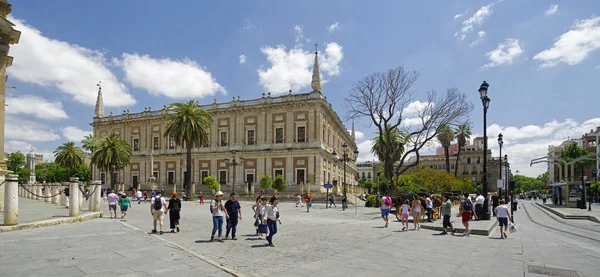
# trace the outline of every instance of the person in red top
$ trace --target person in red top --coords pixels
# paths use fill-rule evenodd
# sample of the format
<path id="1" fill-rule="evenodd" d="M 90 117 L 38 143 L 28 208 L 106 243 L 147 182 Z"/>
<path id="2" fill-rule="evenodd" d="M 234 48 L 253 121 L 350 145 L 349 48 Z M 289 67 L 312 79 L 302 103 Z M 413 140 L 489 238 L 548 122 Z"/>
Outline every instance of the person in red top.
<path id="1" fill-rule="evenodd" d="M 308 213 L 310 209 L 310 208 L 312 205 L 312 198 L 309 193 L 306 193 L 304 197 L 304 200 L 306 204 L 307 210 Z"/>

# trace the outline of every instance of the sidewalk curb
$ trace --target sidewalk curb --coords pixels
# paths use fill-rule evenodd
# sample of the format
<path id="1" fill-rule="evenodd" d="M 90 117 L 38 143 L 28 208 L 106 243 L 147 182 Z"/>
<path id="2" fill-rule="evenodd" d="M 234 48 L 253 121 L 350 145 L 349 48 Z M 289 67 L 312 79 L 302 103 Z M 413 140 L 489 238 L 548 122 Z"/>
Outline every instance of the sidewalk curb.
<path id="1" fill-rule="evenodd" d="M 103 212 L 86 212 L 81 215 L 75 217 L 57 218 L 43 220 L 31 222 L 10 226 L 0 226 L 0 233 L 7 232 L 23 230 L 28 229 L 33 229 L 43 227 L 76 223 L 87 221 L 92 219 L 99 218 L 103 216 Z"/>
<path id="2" fill-rule="evenodd" d="M 533 204 L 546 210 L 564 219 L 583 220 L 589 220 L 598 223 L 600 223 L 600 219 L 594 216 L 576 215 L 566 215 L 560 212 L 545 205 L 537 203 L 533 203 Z"/>
<path id="3" fill-rule="evenodd" d="M 200 254 L 192 250 L 186 248 L 175 243 L 165 239 L 159 236 L 151 236 L 162 241 L 189 254 L 194 256 L 201 260 L 202 260 L 220 269 L 225 272 L 230 274 L 236 277 L 244 277 L 246 276 L 228 267 L 223 266 L 219 263 Z M 145 234 L 149 234 L 148 233 L 134 226 L 124 222 L 119 222 L 127 227 Z"/>

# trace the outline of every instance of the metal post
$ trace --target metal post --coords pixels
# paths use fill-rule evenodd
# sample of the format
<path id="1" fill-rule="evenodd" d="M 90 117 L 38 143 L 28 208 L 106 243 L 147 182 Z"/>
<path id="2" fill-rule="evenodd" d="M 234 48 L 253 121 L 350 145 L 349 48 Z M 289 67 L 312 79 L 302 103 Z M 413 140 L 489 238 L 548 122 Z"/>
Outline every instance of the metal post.
<path id="1" fill-rule="evenodd" d="M 582 201 L 581 204 L 580 209 L 585 209 L 585 203 L 586 187 L 584 177 L 584 171 L 585 169 L 583 165 L 582 164 L 582 168 L 581 172 L 582 176 L 581 175 L 582 187 L 582 193 L 581 197 Z"/>
<path id="2" fill-rule="evenodd" d="M 343 211 L 344 210 L 347 208 L 345 207 L 347 204 L 347 198 L 346 195 L 347 191 L 346 174 L 346 160 L 347 162 L 346 152 L 343 153 L 344 172 L 344 198 L 346 201 L 345 203 L 342 203 L 343 207 Z"/>
<path id="3" fill-rule="evenodd" d="M 487 170 L 487 126 L 487 108 L 485 104 L 484 105 L 483 130 L 484 143 L 483 164 L 483 184 L 482 195 L 485 197 L 483 209 L 483 220 L 489 220 L 490 218 L 488 212 L 489 214 L 488 201 L 488 193 Z"/>

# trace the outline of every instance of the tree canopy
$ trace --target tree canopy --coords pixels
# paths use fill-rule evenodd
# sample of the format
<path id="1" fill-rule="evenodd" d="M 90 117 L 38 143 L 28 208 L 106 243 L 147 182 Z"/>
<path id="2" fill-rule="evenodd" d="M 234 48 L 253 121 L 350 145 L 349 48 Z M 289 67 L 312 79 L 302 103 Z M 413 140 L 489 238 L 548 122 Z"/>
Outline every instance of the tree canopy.
<path id="1" fill-rule="evenodd" d="M 6 161 L 7 167 L 7 169 L 11 171 L 15 172 L 20 168 L 25 166 L 26 164 L 26 158 L 24 154 L 19 151 L 9 154 Z"/>

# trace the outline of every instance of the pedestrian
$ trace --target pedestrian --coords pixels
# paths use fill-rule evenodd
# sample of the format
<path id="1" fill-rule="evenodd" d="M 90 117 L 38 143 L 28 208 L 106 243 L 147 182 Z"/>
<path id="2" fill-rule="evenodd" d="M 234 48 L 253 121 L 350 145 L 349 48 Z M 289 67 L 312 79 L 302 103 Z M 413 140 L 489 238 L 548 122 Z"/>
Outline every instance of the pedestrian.
<path id="1" fill-rule="evenodd" d="M 141 200 L 143 196 L 143 195 L 142 191 L 138 190 L 136 193 L 136 197 L 139 205 L 140 203 L 141 205 Z"/>
<path id="2" fill-rule="evenodd" d="M 121 219 L 125 219 L 127 215 L 127 211 L 130 206 L 131 208 L 131 203 L 129 198 L 127 196 L 124 192 L 118 200 L 121 212 Z"/>
<path id="3" fill-rule="evenodd" d="M 402 223 L 403 229 L 402 227 L 402 231 L 407 231 L 409 227 L 408 224 L 409 215 L 410 211 L 410 206 L 409 201 L 407 198 L 404 202 L 404 203 L 396 213 L 401 212 Z"/>
<path id="4" fill-rule="evenodd" d="M 146 204 L 147 203 L 148 195 L 147 191 L 145 190 L 143 193 L 144 203 Z"/>
<path id="5" fill-rule="evenodd" d="M 499 202 L 500 206 L 496 207 L 495 212 L 497 215 L 497 219 L 499 223 L 500 233 L 500 238 L 503 239 L 507 238 L 508 221 L 511 219 L 510 215 L 508 211 L 508 207 L 504 206 L 505 202 L 504 200 L 500 200 Z M 504 231 L 503 229 L 502 227 L 504 227 Z"/>
<path id="6" fill-rule="evenodd" d="M 269 233 L 267 237 L 268 245 L 268 246 L 273 247 L 274 247 L 273 240 L 273 236 L 277 233 L 278 229 L 277 226 L 277 222 L 281 223 L 279 211 L 277 207 L 278 199 L 274 196 L 270 199 L 269 203 L 270 202 L 267 206 L 266 219 L 266 223 L 268 227 Z"/>
<path id="7" fill-rule="evenodd" d="M 237 199 L 236 193 L 231 193 L 230 198 L 225 204 L 225 208 L 227 212 L 226 236 L 225 237 L 227 240 L 231 231 L 232 236 L 232 240 L 237 240 L 236 233 L 237 229 L 238 221 L 242 219 L 242 215 L 241 206 Z"/>
<path id="8" fill-rule="evenodd" d="M 164 198 L 161 191 L 156 191 L 154 196 L 151 198 L 150 205 L 150 210 L 153 217 L 153 227 L 152 234 L 157 233 L 157 222 L 159 226 L 159 234 L 163 235 L 163 225 L 164 215 L 168 208 L 166 202 Z"/>
<path id="9" fill-rule="evenodd" d="M 456 231 L 450 222 L 452 210 L 452 203 L 447 195 L 443 195 L 442 202 L 441 213 L 443 217 L 443 232 L 439 235 L 446 235 L 447 233 L 448 228 L 451 228 L 451 231 L 453 235 L 454 235 Z"/>
<path id="10" fill-rule="evenodd" d="M 332 205 L 335 207 L 337 207 L 335 203 L 335 199 L 333 194 L 329 196 L 329 207 L 330 209 Z"/>
<path id="11" fill-rule="evenodd" d="M 302 198 L 300 194 L 298 193 L 296 197 L 296 207 L 297 209 L 298 205 L 302 205 L 300 206 L 303 207 L 302 200 Z"/>
<path id="12" fill-rule="evenodd" d="M 492 210 L 494 214 L 494 216 L 497 216 L 495 212 L 495 208 L 499 205 L 499 201 L 500 197 L 499 198 L 498 193 L 494 192 L 491 197 L 492 206 Z"/>
<path id="13" fill-rule="evenodd" d="M 108 189 L 103 189 L 102 192 L 102 196 L 103 202 L 107 202 L 107 199 Z"/>
<path id="14" fill-rule="evenodd" d="M 469 223 L 471 216 L 473 212 L 473 204 L 471 200 L 469 197 L 468 193 L 465 193 L 464 196 L 463 200 L 461 200 L 459 208 L 460 214 L 461 212 L 462 222 L 465 228 L 465 232 L 462 234 L 465 236 L 469 236 L 470 232 L 469 227 Z"/>
<path id="15" fill-rule="evenodd" d="M 515 196 L 513 201 L 512 202 L 512 210 L 513 212 L 517 212 L 519 200 L 520 199 L 516 196 Z"/>
<path id="16" fill-rule="evenodd" d="M 428 218 L 428 222 L 432 222 L 433 212 L 433 204 L 431 198 L 434 196 L 427 196 L 425 200 L 425 206 L 427 213 Z"/>
<path id="17" fill-rule="evenodd" d="M 185 190 L 182 194 L 182 197 L 183 201 L 187 201 L 187 196 L 185 192 Z"/>
<path id="18" fill-rule="evenodd" d="M 252 207 L 252 209 L 255 214 L 254 218 L 255 217 L 256 218 L 257 209 L 259 208 L 261 202 L 262 194 L 262 189 L 260 193 L 258 196 L 255 200 L 255 204 Z M 256 235 L 260 237 L 261 237 L 259 232 L 258 225 L 259 227 L 259 223 L 256 219 L 254 222 L 254 224 L 256 231 Z"/>
<path id="19" fill-rule="evenodd" d="M 544 194 L 541 196 L 543 203 L 544 204 L 546 204 L 547 196 L 548 195 Z"/>
<path id="20" fill-rule="evenodd" d="M 343 210 L 347 209 L 347 197 L 345 193 L 342 197 L 342 206 Z"/>
<path id="21" fill-rule="evenodd" d="M 413 194 L 413 199 L 411 204 L 411 208 L 413 220 L 414 229 L 416 230 L 420 230 L 421 207 L 421 200 L 420 202 L 419 197 L 417 194 Z"/>
<path id="22" fill-rule="evenodd" d="M 266 196 L 262 195 L 259 201 L 260 203 L 256 206 L 255 213 L 255 220 L 257 228 L 257 232 L 259 236 L 259 240 L 263 238 L 263 234 L 267 234 L 268 232 L 267 217 L 267 200 Z"/>
<path id="23" fill-rule="evenodd" d="M 312 206 L 312 198 L 310 194 L 309 193 L 305 193 L 304 199 L 307 209 L 307 214 Z M 343 203 L 342 204 L 343 206 Z"/>
<path id="24" fill-rule="evenodd" d="M 478 195 L 475 200 L 475 220 L 477 221 L 481 220 L 481 219 L 483 215 L 483 206 L 485 202 L 485 197 L 480 193 L 478 193 Z"/>
<path id="25" fill-rule="evenodd" d="M 227 213 L 224 207 L 224 203 L 222 202 L 223 196 L 223 192 L 219 190 L 216 194 L 216 198 L 212 201 L 210 207 L 212 211 L 213 225 L 211 236 L 211 241 L 213 241 L 216 234 L 218 230 L 218 236 L 217 238 L 219 242 L 223 242 L 222 235 L 222 229 L 224 218 L 227 214 Z"/>
<path id="26" fill-rule="evenodd" d="M 380 208 L 381 216 L 385 223 L 384 229 L 388 227 L 390 209 L 393 203 L 392 199 L 386 193 L 385 195 L 382 199 L 382 204 L 381 202 Z"/>
<path id="27" fill-rule="evenodd" d="M 204 201 L 202 192 L 200 190 L 199 195 L 199 203 L 200 205 L 204 205 Z"/>
<path id="28" fill-rule="evenodd" d="M 118 196 L 116 195 L 114 190 L 111 190 L 109 194 L 107 196 L 107 202 L 108 200 L 110 218 L 112 219 L 113 217 L 113 211 L 115 220 L 117 217 L 117 212 Z"/>
<path id="29" fill-rule="evenodd" d="M 132 200 L 136 199 L 137 197 L 137 191 L 134 187 L 132 190 Z"/>
<path id="30" fill-rule="evenodd" d="M 172 197 L 169 201 L 168 206 L 167 208 L 169 212 L 169 216 L 171 233 L 179 233 L 180 229 L 179 225 L 181 208 L 182 206 L 181 201 L 178 197 L 177 199 L 177 194 L 176 192 L 172 192 Z"/>
<path id="31" fill-rule="evenodd" d="M 67 187 L 64 189 L 66 208 L 69 208 L 70 195 L 70 191 L 69 187 Z M 116 216 L 116 211 L 115 214 Z"/>

